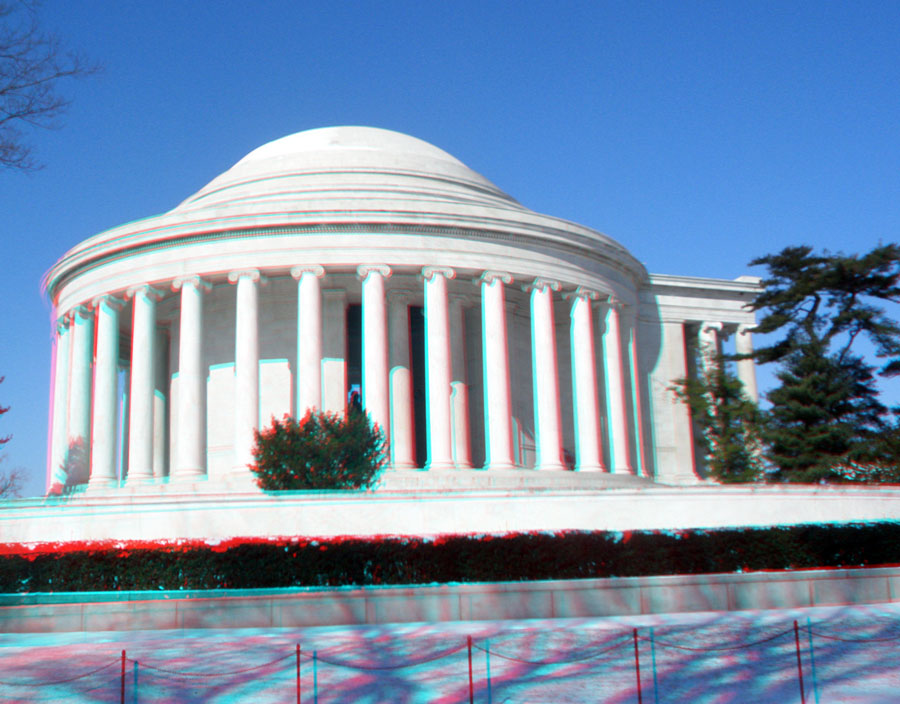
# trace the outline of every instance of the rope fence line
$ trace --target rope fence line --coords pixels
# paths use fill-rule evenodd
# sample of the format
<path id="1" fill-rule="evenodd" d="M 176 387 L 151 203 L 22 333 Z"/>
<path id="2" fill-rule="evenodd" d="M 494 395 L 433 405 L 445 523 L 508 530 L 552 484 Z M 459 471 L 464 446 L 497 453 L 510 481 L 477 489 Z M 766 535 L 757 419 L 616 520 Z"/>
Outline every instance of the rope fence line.
<path id="1" fill-rule="evenodd" d="M 885 642 L 895 641 L 900 639 L 900 634 L 893 636 L 883 638 L 879 637 L 854 639 L 846 638 L 823 633 L 810 629 L 810 633 L 816 637 L 820 637 L 824 639 L 849 643 Z"/>
<path id="2" fill-rule="evenodd" d="M 210 677 L 225 677 L 231 675 L 243 674 L 257 670 L 263 669 L 277 663 L 294 657 L 294 651 L 288 654 L 258 665 L 238 670 L 231 670 L 224 672 L 213 672 L 203 673 L 172 670 L 149 664 L 146 661 L 127 658 L 127 661 L 139 665 L 139 667 L 181 677 L 195 677 L 199 678 Z"/>
<path id="3" fill-rule="evenodd" d="M 29 692 L 27 702 L 62 702 L 76 698 L 81 699 L 85 696 L 101 690 L 110 688 L 111 680 L 102 684 L 68 693 L 49 692 L 44 696 L 38 696 L 36 692 Z M 0 694 L 0 703 L 9 702 L 16 704 L 20 704 L 23 700 L 21 697 L 7 698 L 4 694 Z"/>
<path id="4" fill-rule="evenodd" d="M 807 700 L 804 679 L 804 665 L 808 664 L 812 678 L 812 693 L 819 702 L 813 636 L 832 641 L 857 644 L 891 642 L 900 640 L 900 633 L 887 637 L 847 638 L 817 631 L 808 620 L 805 627 L 809 647 L 801 647 L 799 625 L 795 620 L 793 626 L 756 640 L 733 645 L 708 645 L 700 647 L 659 639 L 649 627 L 649 637 L 639 633 L 639 628 L 633 628 L 604 642 L 603 646 L 587 644 L 568 644 L 568 649 L 544 659 L 529 659 L 496 650 L 496 640 L 492 643 L 487 639 L 477 643 L 469 635 L 455 646 L 415 659 L 405 660 L 395 664 L 375 665 L 332 657 L 339 652 L 346 652 L 346 646 L 342 645 L 323 650 L 302 651 L 299 642 L 287 653 L 260 664 L 239 669 L 214 672 L 183 671 L 128 657 L 123 649 L 121 656 L 97 668 L 69 677 L 48 681 L 0 680 L 0 687 L 17 688 L 50 687 L 77 682 L 111 669 L 121 663 L 121 675 L 111 677 L 121 690 L 121 702 L 125 702 L 126 676 L 126 663 L 133 663 L 132 687 L 137 697 L 138 672 L 153 679 L 174 681 L 183 686 L 215 688 L 228 685 L 233 677 L 272 668 L 288 670 L 281 664 L 293 659 L 289 669 L 296 667 L 296 690 L 298 703 L 301 695 L 301 663 L 312 663 L 313 702 L 318 698 L 318 664 L 360 671 L 387 671 L 415 667 L 439 661 L 468 649 L 468 688 L 471 702 L 474 692 L 472 650 L 479 650 L 485 654 L 486 684 L 489 698 L 491 689 L 490 657 L 533 666 L 560 666 L 594 660 L 634 642 L 634 669 L 636 677 L 638 702 L 642 702 L 642 687 L 640 641 L 649 644 L 650 654 L 653 670 L 654 698 L 658 689 L 656 670 L 656 646 L 689 652 L 716 653 L 750 649 L 792 635 L 801 703 Z M 103 688 L 107 683 L 79 692 L 60 693 L 49 698 L 56 699 L 76 697 Z M 6 693 L 0 692 L 0 701 L 6 700 Z"/>
<path id="5" fill-rule="evenodd" d="M 192 689 L 201 689 L 214 690 L 218 688 L 226 688 L 234 684 L 230 681 L 225 679 L 214 681 L 192 680 L 176 680 L 153 673 L 149 672 L 140 672 L 141 678 L 148 677 L 160 682 L 160 686 L 164 686 L 167 684 L 171 686 L 186 687 Z"/>
<path id="6" fill-rule="evenodd" d="M 465 643 L 447 650 L 443 651 L 437 655 L 412 662 L 407 662 L 396 665 L 359 665 L 337 660 L 331 660 L 327 659 L 322 656 L 322 651 L 318 651 L 318 661 L 327 664 L 335 666 L 366 671 L 385 671 L 413 667 L 442 659 L 461 651 L 467 647 Z"/>
<path id="7" fill-rule="evenodd" d="M 31 682 L 26 683 L 24 681 L 20 683 L 0 680 L 0 685 L 15 687 L 30 687 L 51 686 L 73 682 L 82 679 L 86 678 L 119 664 L 118 658 L 112 662 L 90 671 L 79 675 L 64 679 L 46 682 L 43 681 L 35 683 Z"/>
<path id="8" fill-rule="evenodd" d="M 665 647 L 694 652 L 722 652 L 745 649 L 769 642 L 793 633 L 792 628 L 777 633 L 766 638 L 746 643 L 730 646 L 712 647 L 714 646 L 697 647 L 687 646 L 661 640 L 657 637 L 653 637 L 653 644 Z M 646 642 L 650 642 L 650 638 L 638 635 L 638 638 Z"/>
<path id="9" fill-rule="evenodd" d="M 560 664 L 567 664 L 586 661 L 616 649 L 625 644 L 625 641 L 630 638 L 630 634 L 623 634 L 617 638 L 615 642 L 607 647 L 593 651 L 585 655 L 573 658 L 565 659 L 541 660 L 531 660 L 503 654 L 492 647 L 490 650 L 473 642 L 473 647 L 494 656 L 511 661 L 538 666 Z"/>

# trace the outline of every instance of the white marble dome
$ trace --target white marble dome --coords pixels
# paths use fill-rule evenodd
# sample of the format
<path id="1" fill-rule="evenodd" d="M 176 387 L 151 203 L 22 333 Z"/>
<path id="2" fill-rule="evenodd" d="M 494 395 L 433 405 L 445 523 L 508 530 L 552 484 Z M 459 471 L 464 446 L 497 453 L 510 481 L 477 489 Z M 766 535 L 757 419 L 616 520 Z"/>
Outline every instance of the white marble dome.
<path id="1" fill-rule="evenodd" d="M 342 412 L 354 392 L 389 437 L 389 471 L 486 469 L 609 472 L 668 481 L 697 481 L 703 463 L 694 456 L 689 416 L 667 393 L 672 380 L 692 370 L 687 340 L 698 334 L 705 346 L 754 321 L 742 305 L 758 290 L 755 282 L 650 275 L 626 247 L 591 228 L 529 210 L 446 151 L 411 136 L 372 127 L 329 127 L 292 134 L 257 148 L 169 212 L 107 230 L 70 249 L 47 273 L 44 284 L 58 315 L 50 473 L 58 478 L 77 442 L 87 448 L 91 486 L 103 487 L 246 480 L 254 429 L 283 414 L 301 414 L 310 407 Z"/>
<path id="2" fill-rule="evenodd" d="M 168 213 L 113 228 L 76 246 L 48 273 L 46 284 L 53 296 L 59 280 L 71 270 L 113 248 L 119 256 L 180 239 L 230 239 L 234 234 L 248 232 L 263 237 L 266 228 L 284 227 L 322 231 L 363 233 L 367 228 L 379 235 L 389 231 L 415 233 L 419 238 L 405 242 L 405 247 L 433 249 L 438 245 L 421 239 L 421 235 L 439 235 L 446 232 L 465 238 L 501 240 L 514 237 L 520 246 L 537 245 L 561 248 L 569 255 L 598 261 L 628 274 L 630 288 L 647 278 L 643 266 L 619 243 L 593 229 L 528 210 L 485 178 L 444 151 L 421 140 L 392 131 L 369 127 L 328 127 L 301 132 L 270 142 L 256 149 Z"/>

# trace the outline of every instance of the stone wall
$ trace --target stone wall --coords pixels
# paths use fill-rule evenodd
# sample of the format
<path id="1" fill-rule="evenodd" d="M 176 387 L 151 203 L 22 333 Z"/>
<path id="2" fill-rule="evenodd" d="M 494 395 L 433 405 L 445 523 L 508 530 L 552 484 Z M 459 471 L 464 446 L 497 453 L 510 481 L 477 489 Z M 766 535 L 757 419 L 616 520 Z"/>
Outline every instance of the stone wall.
<path id="1" fill-rule="evenodd" d="M 0 595 L 0 630 L 7 633 L 64 632 L 209 628 L 273 628 L 390 623 L 546 618 L 587 618 L 641 614 L 826 606 L 891 602 L 900 599 L 900 567 L 863 569 L 760 573 L 467 584 L 408 587 L 320 588 L 238 591 L 72 593 L 64 594 Z"/>

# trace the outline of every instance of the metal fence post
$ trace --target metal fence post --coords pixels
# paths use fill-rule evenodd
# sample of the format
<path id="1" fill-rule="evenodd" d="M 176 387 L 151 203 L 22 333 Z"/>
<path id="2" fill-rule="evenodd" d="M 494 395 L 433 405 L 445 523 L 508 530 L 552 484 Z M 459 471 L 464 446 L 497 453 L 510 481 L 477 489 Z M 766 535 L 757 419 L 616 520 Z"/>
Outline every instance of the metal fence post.
<path id="1" fill-rule="evenodd" d="M 634 654 L 636 673 L 638 704 L 642 704 L 642 695 L 640 669 L 638 637 L 637 628 L 633 628 Z"/>
<path id="2" fill-rule="evenodd" d="M 807 617 L 807 631 L 809 647 L 812 682 L 813 686 L 814 697 L 816 704 L 819 704 L 819 696 L 817 682 L 817 678 L 815 661 L 811 622 L 809 617 Z"/>
<path id="3" fill-rule="evenodd" d="M 486 638 L 485 643 L 485 656 L 486 670 L 487 692 L 488 704 L 492 704 L 491 678 L 490 667 L 490 642 Z"/>
<path id="4" fill-rule="evenodd" d="M 469 694 L 469 703 L 473 704 L 474 700 L 473 680 L 472 657 L 472 637 L 467 635 L 468 659 L 468 672 Z"/>
<path id="5" fill-rule="evenodd" d="M 801 698 L 801 704 L 805 704 L 805 697 L 803 677 L 802 664 L 800 648 L 798 623 L 795 618 L 793 625 L 795 638 L 796 654 L 798 673 L 799 683 Z"/>

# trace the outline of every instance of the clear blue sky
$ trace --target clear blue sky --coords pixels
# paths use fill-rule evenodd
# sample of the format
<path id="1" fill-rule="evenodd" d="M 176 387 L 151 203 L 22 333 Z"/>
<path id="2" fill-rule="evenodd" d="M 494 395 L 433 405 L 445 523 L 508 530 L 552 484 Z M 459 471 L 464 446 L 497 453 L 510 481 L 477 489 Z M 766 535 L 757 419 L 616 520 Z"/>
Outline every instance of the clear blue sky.
<path id="1" fill-rule="evenodd" d="M 60 130 L 29 134 L 46 168 L 32 175 L 0 171 L 0 240 L 3 266 L 0 404 L 13 406 L 0 420 L 0 435 L 13 433 L 3 466 L 27 469 L 29 495 L 44 490 L 51 336 L 50 307 L 38 288 L 41 276 L 69 247 L 104 229 L 170 209 L 260 144 L 303 129 L 340 124 L 372 125 L 412 134 L 448 151 L 533 209 L 582 223 L 607 233 L 628 247 L 652 272 L 729 278 L 762 273 L 746 266 L 751 258 L 802 243 L 854 253 L 897 238 L 900 231 L 900 3 L 436 2 L 182 2 L 123 3 L 46 1 L 41 13 L 43 25 L 105 67 L 102 74 L 63 87 L 73 104 Z M 887 387 L 886 401 L 900 404 L 900 385 Z"/>

